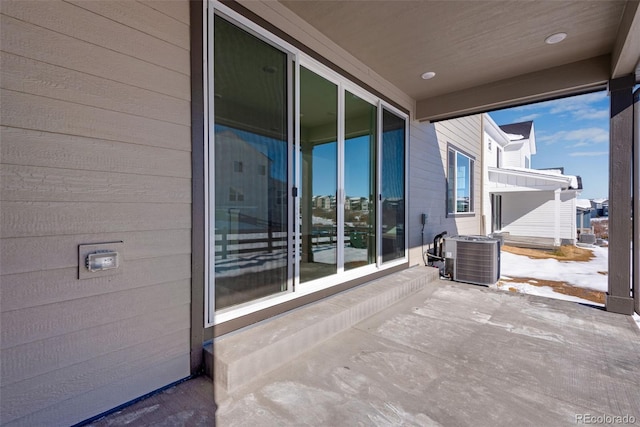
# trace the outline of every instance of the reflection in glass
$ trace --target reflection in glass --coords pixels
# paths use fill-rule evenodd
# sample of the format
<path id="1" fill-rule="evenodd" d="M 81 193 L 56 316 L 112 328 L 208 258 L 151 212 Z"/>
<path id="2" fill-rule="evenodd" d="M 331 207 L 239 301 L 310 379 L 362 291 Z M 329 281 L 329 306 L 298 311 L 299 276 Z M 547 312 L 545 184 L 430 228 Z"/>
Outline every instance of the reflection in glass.
<path id="1" fill-rule="evenodd" d="M 448 189 L 447 196 L 449 213 L 468 213 L 473 211 L 473 169 L 474 161 L 465 155 L 451 149 L 448 149 Z"/>
<path id="2" fill-rule="evenodd" d="M 346 91 L 345 96 L 345 146 L 344 151 L 345 161 L 344 179 L 345 185 L 344 226 L 344 269 L 347 270 L 361 266 L 375 263 L 376 236 L 375 231 L 375 192 L 376 116 L 376 107 Z"/>
<path id="3" fill-rule="evenodd" d="M 448 211 L 446 212 L 452 213 L 456 212 L 455 207 L 455 152 L 452 150 L 448 150 L 448 176 L 447 187 L 447 197 Z"/>
<path id="4" fill-rule="evenodd" d="M 287 113 L 287 55 L 216 16 L 214 30 L 215 52 L 214 65 L 215 119 L 213 152 L 215 172 L 215 245 L 212 251 L 215 255 L 215 308 L 220 309 L 250 301 L 286 290 L 288 275 L 287 267 L 288 155 Z"/>
<path id="5" fill-rule="evenodd" d="M 337 181 L 337 86 L 305 68 L 301 66 L 300 79 L 300 133 L 301 159 L 301 198 L 300 202 L 301 234 L 300 282 L 305 282 L 337 273 L 337 210 L 336 203 Z"/>
<path id="6" fill-rule="evenodd" d="M 381 184 L 382 208 L 381 212 L 382 234 L 382 258 L 384 262 L 404 257 L 405 245 L 405 145 L 405 120 L 386 110 L 383 110 L 383 122 L 381 172 Z"/>
<path id="7" fill-rule="evenodd" d="M 457 162 L 456 185 L 457 196 L 456 196 L 457 212 L 470 212 L 470 159 L 458 152 L 456 158 Z"/>

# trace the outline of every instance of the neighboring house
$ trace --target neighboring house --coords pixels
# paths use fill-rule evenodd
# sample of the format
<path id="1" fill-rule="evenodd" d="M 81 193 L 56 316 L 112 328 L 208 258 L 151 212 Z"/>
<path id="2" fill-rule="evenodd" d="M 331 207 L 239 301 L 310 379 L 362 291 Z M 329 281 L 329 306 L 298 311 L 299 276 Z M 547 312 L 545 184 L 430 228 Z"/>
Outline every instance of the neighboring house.
<path id="1" fill-rule="evenodd" d="M 621 2 L 591 5 L 585 18 L 581 1 L 562 3 L 563 19 L 557 19 L 544 1 L 501 5 L 506 24 L 483 30 L 496 13 L 495 5 L 485 2 L 107 1 L 0 1 L 2 190 L 0 424 L 14 426 L 60 426 L 81 422 L 203 371 L 203 343 L 342 291 L 423 263 L 423 243 L 443 231 L 453 234 L 480 234 L 483 216 L 493 214 L 482 206 L 484 182 L 500 200 L 499 230 L 517 232 L 523 209 L 551 224 L 573 184 L 564 175 L 529 170 L 527 160 L 536 148 L 532 137 L 499 142 L 501 153 L 510 163 L 512 155 L 525 157 L 510 169 L 483 166 L 483 110 L 604 88 L 610 79 L 618 84 L 612 99 L 623 98 L 629 67 L 636 25 L 619 26 L 634 9 Z M 575 33 L 570 44 L 548 48 L 543 39 L 560 25 L 573 29 L 588 24 L 601 39 Z M 118 252 L 119 267 L 90 272 L 85 263 L 90 255 L 100 257 L 103 250 Z M 347 197 L 360 197 L 355 247 L 345 245 L 353 206 L 346 206 Z M 534 205 L 522 203 L 522 192 L 530 190 Z M 439 74 L 428 82 L 426 70 L 428 64 Z M 532 30 L 522 38 L 522 21 Z M 603 46 L 616 46 L 616 56 Z M 611 122 L 620 129 L 626 120 Z"/>
<path id="2" fill-rule="evenodd" d="M 589 200 L 594 211 L 594 218 L 604 217 L 608 217 L 609 213 L 609 203 L 608 199 L 602 198 Z"/>
<path id="3" fill-rule="evenodd" d="M 576 199 L 576 223 L 577 231 L 578 235 L 582 233 L 592 233 L 593 229 L 591 225 L 591 219 L 594 214 L 594 209 L 591 204 L 591 201 L 587 199 Z"/>
<path id="4" fill-rule="evenodd" d="M 483 126 L 485 158 L 484 172 L 483 225 L 486 234 L 498 233 L 514 243 L 556 246 L 563 244 L 574 244 L 577 238 L 576 219 L 576 199 L 582 188 L 580 177 L 565 175 L 562 169 L 553 169 L 537 170 L 531 168 L 531 158 L 536 152 L 534 125 L 532 121 L 498 126 L 489 115 L 485 113 Z"/>

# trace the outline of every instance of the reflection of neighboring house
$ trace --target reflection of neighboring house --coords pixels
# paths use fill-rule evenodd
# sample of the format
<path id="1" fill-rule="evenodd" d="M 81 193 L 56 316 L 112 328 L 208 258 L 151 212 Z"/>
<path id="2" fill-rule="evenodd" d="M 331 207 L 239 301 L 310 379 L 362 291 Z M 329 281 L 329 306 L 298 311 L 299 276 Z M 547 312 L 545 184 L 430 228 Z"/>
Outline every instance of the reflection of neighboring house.
<path id="1" fill-rule="evenodd" d="M 528 239 L 540 245 L 554 246 L 575 243 L 577 234 L 576 225 L 576 204 L 577 196 L 582 188 L 580 177 L 564 175 L 562 168 L 542 170 L 531 169 L 531 156 L 536 154 L 534 126 L 532 121 L 501 126 L 496 125 L 489 115 L 485 114 L 483 127 L 485 158 L 483 169 L 484 182 L 483 205 L 485 214 L 483 219 L 486 233 L 499 233 L 524 243 Z"/>
<path id="2" fill-rule="evenodd" d="M 367 211 L 369 207 L 369 202 L 367 198 L 361 197 L 350 197 L 345 205 L 345 210 L 363 211 Z"/>
<path id="3" fill-rule="evenodd" d="M 216 187 L 216 228 L 228 228 L 227 223 L 244 230 L 227 230 L 233 232 L 252 229 L 255 224 L 263 224 L 258 228 L 263 228 L 269 220 L 269 178 L 270 159 L 232 131 L 227 131 L 216 136 L 216 154 L 224 158 L 235 159 L 228 169 L 222 168 L 217 168 L 215 177 Z"/>
<path id="4" fill-rule="evenodd" d="M 327 195 L 329 196 L 314 196 L 312 200 L 313 205 L 317 208 L 324 209 L 330 209 L 334 206 L 335 206 L 334 202 L 334 198 L 335 197 Z"/>
<path id="5" fill-rule="evenodd" d="M 591 205 L 594 210 L 594 217 L 608 217 L 608 199 L 593 199 L 591 200 L 590 201 Z"/>
<path id="6" fill-rule="evenodd" d="M 584 199 L 576 199 L 576 225 L 578 234 L 583 233 L 592 233 L 591 220 L 594 209 L 591 204 L 590 200 Z"/>

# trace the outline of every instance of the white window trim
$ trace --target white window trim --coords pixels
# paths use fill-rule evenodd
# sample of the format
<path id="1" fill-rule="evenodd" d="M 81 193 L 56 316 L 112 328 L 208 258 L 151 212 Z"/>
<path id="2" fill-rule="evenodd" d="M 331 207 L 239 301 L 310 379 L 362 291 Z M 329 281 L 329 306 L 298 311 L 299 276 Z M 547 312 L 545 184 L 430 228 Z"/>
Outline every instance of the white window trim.
<path id="1" fill-rule="evenodd" d="M 453 185 L 453 198 L 454 210 L 453 212 L 449 211 L 449 200 L 447 200 L 447 215 L 452 217 L 459 216 L 468 216 L 475 215 L 475 206 L 476 198 L 474 193 L 476 189 L 475 176 L 476 171 L 475 166 L 476 161 L 474 157 L 456 148 L 452 145 L 448 145 L 447 149 L 447 185 L 452 186 L 451 178 L 449 175 L 449 156 L 452 151 L 454 154 L 454 171 L 455 175 Z M 457 212 L 457 172 L 458 166 L 457 155 L 459 154 L 469 159 L 471 171 L 469 175 L 471 191 L 470 192 L 470 211 L 466 212 Z M 447 190 L 447 198 L 449 197 L 449 193 Z"/>
<path id="2" fill-rule="evenodd" d="M 205 327 L 210 327 L 350 281 L 408 263 L 408 236 L 406 235 L 409 209 L 408 190 L 409 128 L 409 116 L 301 51 L 292 45 L 221 3 L 213 0 L 203 3 L 203 43 L 205 47 L 203 54 L 204 122 L 205 196 L 205 291 Z M 293 57 L 295 72 L 293 105 L 289 106 L 295 119 L 300 115 L 300 65 L 337 85 L 339 98 L 338 117 L 344 117 L 344 92 L 348 91 L 375 106 L 378 111 L 377 147 L 379 160 L 381 145 L 382 108 L 405 120 L 405 166 L 404 170 L 405 228 L 405 238 L 404 257 L 382 263 L 380 236 L 376 239 L 377 263 L 345 271 L 343 267 L 344 259 L 338 260 L 339 269 L 337 274 L 305 283 L 300 287 L 299 277 L 291 275 L 292 269 L 299 275 L 299 257 L 295 257 L 295 265 L 289 256 L 289 270 L 288 291 L 216 311 L 213 295 L 215 288 L 214 284 L 215 266 L 211 259 L 211 242 L 215 242 L 215 232 L 209 225 L 215 222 L 214 213 L 210 208 L 210 190 L 215 188 L 209 149 L 211 125 L 209 118 L 214 116 L 214 105 L 213 80 L 213 60 L 213 24 L 215 14 L 220 16 Z M 301 180 L 300 167 L 296 167 L 295 176 L 291 175 L 294 163 L 300 165 L 300 120 L 290 120 L 289 136 L 293 140 L 294 158 L 290 160 L 289 173 L 289 191 L 293 186 L 300 188 Z M 344 166 L 344 119 L 338 122 L 338 171 L 338 196 L 344 196 L 344 177 L 341 171 Z M 289 229 L 289 247 L 302 245 L 300 233 L 293 234 L 299 220 L 293 212 L 299 212 L 300 196 L 292 200 L 295 206 L 290 212 Z M 377 175 L 378 195 L 376 225 L 379 235 L 380 225 L 380 180 L 381 162 L 377 161 Z"/>

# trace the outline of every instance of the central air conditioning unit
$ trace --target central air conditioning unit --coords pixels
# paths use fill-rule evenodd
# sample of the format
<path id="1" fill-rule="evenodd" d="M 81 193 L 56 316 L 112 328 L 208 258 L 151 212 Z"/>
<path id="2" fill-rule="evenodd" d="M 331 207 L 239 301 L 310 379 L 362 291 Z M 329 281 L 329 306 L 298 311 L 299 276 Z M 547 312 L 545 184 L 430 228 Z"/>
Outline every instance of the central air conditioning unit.
<path id="1" fill-rule="evenodd" d="M 445 270 L 445 275 L 455 281 L 483 285 L 491 285 L 496 283 L 500 277 L 500 240 L 484 236 L 454 236 L 445 239 L 444 246 Z"/>

